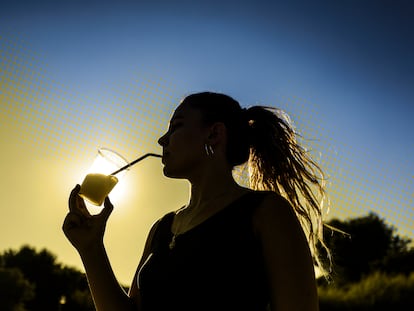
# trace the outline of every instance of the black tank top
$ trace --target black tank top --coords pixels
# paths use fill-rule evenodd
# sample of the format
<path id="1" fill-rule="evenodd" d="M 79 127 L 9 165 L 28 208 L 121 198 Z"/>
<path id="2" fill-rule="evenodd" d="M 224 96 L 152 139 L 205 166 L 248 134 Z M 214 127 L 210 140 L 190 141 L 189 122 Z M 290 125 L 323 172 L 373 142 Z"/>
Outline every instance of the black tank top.
<path id="1" fill-rule="evenodd" d="M 152 241 L 151 252 L 138 274 L 138 285 L 140 289 L 144 311 L 178 310 L 183 311 L 213 310 L 264 311 L 269 301 L 269 295 L 263 257 L 260 244 L 253 232 L 252 218 L 254 209 L 259 206 L 266 192 L 251 192 L 244 195 L 200 224 L 186 232 L 176 237 L 175 247 L 170 250 L 169 245 L 172 238 L 171 228 L 174 215 L 173 212 L 166 214 L 159 222 Z"/>

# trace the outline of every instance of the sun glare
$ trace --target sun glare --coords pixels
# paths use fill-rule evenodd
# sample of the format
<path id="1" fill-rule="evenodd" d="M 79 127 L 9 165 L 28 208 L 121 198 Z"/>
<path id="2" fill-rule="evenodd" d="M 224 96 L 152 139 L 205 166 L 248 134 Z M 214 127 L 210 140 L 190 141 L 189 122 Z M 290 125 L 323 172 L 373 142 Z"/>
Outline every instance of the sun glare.
<path id="1" fill-rule="evenodd" d="M 129 163 L 126 159 L 116 152 L 112 150 L 105 148 L 100 148 L 91 166 L 87 171 L 85 176 L 88 174 L 101 174 L 109 176 L 114 172 L 123 167 L 127 166 Z M 126 169 L 118 173 L 114 176 L 119 180 L 111 191 L 109 195 L 113 203 L 117 203 L 125 196 L 126 188 L 126 183 L 123 182 L 124 176 L 128 169 Z M 98 213 L 102 210 L 102 206 L 97 206 L 92 204 L 86 200 L 87 207 L 92 214 Z M 104 191 L 105 185 L 97 184 L 103 179 L 96 179 L 96 185 L 92 185 L 95 192 L 100 190 Z M 81 190 L 82 193 L 82 187 Z"/>
<path id="2" fill-rule="evenodd" d="M 105 148 L 100 148 L 96 157 L 90 168 L 87 173 L 100 173 L 104 174 L 109 175 L 129 163 L 126 159 L 116 152 L 112 150 Z M 119 179 L 125 174 L 125 170 L 116 175 Z"/>

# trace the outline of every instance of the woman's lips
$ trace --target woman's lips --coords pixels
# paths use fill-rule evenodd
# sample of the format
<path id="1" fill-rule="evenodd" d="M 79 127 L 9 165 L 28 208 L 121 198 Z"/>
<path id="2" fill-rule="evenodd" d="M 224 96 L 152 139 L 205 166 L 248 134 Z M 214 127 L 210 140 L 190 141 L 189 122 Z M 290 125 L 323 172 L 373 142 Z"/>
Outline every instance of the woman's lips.
<path id="1" fill-rule="evenodd" d="M 169 156 L 169 152 L 163 152 L 162 157 L 162 163 L 165 164 L 165 161 L 168 156 Z"/>

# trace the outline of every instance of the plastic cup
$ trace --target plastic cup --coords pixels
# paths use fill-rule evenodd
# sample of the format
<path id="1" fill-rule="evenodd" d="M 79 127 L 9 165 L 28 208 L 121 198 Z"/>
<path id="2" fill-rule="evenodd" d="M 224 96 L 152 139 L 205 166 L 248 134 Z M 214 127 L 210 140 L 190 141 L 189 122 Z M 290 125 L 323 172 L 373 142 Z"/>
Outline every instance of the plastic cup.
<path id="1" fill-rule="evenodd" d="M 115 176 L 110 174 L 129 164 L 127 160 L 115 151 L 105 148 L 100 148 L 96 157 L 88 173 L 85 177 L 80 187 L 79 195 L 90 203 L 97 206 L 101 206 L 106 198 L 118 182 L 121 174 Z M 126 173 L 124 170 L 122 174 Z"/>

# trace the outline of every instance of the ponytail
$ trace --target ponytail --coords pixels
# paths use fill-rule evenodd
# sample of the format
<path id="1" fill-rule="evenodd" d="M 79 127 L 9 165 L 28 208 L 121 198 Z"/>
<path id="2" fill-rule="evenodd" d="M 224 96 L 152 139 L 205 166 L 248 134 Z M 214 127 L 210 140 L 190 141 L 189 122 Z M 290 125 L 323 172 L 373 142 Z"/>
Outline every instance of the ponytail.
<path id="1" fill-rule="evenodd" d="M 319 244 L 323 246 L 329 257 L 329 250 L 324 246 L 322 226 L 322 209 L 325 196 L 325 179 L 322 171 L 306 150 L 297 141 L 297 135 L 287 115 L 280 110 L 273 108 L 261 106 L 254 106 L 244 111 L 249 127 L 250 157 L 248 162 L 250 183 L 251 188 L 258 190 L 269 190 L 279 193 L 290 202 L 304 230 L 307 234 L 310 248 L 317 266 L 325 273 L 325 270 L 318 254 Z"/>

